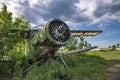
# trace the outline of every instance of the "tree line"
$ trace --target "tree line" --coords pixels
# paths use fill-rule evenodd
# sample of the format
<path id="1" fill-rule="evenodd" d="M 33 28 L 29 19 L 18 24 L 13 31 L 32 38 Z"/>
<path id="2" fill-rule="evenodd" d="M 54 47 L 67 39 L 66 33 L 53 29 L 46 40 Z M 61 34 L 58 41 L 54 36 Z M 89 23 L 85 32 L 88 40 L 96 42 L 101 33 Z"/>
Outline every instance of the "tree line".
<path id="1" fill-rule="evenodd" d="M 110 46 L 109 44 L 108 48 L 110 48 L 113 50 L 116 50 L 116 48 L 120 48 L 120 43 L 116 43 L 118 44 L 114 44 Z"/>

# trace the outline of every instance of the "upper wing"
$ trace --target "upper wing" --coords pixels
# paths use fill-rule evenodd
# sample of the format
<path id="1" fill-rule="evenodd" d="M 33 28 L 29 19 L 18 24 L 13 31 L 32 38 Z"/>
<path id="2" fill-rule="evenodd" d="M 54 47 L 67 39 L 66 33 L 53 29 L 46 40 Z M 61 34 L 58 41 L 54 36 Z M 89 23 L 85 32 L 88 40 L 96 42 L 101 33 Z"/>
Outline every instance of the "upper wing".
<path id="1" fill-rule="evenodd" d="M 74 37 L 82 37 L 87 36 L 85 37 L 90 36 L 96 36 L 98 34 L 102 32 L 102 30 L 71 30 L 71 36 Z"/>
<path id="2" fill-rule="evenodd" d="M 29 38 L 31 36 L 35 34 L 33 33 L 39 32 L 37 31 L 41 29 L 22 29 L 22 30 L 17 28 L 13 28 L 7 33 L 8 37 L 9 37 L 13 36 L 11 37 L 16 36 L 19 38 Z M 18 34 L 17 35 L 17 33 L 18 33 Z"/>

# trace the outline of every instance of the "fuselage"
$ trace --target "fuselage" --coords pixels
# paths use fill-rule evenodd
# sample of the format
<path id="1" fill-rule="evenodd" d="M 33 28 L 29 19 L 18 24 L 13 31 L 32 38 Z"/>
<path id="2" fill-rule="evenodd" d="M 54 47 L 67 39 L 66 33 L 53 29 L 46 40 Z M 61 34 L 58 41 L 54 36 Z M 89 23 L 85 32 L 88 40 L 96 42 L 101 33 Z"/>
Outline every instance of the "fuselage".
<path id="1" fill-rule="evenodd" d="M 36 57 L 40 57 L 46 54 L 51 55 L 53 55 L 59 48 L 67 43 L 70 37 L 70 31 L 68 26 L 63 22 L 57 19 L 54 19 L 52 20 L 46 24 L 43 28 L 44 29 L 38 30 L 35 31 L 35 30 L 32 31 L 31 29 L 29 40 L 28 38 L 27 45 L 28 48 L 27 53 L 28 53 L 32 56 Z"/>

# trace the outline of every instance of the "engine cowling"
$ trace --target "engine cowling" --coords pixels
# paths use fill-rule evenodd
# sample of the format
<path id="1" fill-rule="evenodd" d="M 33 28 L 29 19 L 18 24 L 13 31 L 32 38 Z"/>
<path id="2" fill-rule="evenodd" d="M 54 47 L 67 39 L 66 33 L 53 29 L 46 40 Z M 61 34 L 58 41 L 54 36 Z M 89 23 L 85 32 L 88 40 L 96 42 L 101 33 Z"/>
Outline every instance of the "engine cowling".
<path id="1" fill-rule="evenodd" d="M 63 45 L 67 43 L 70 37 L 70 30 L 68 26 L 63 22 L 62 21 L 57 19 L 54 19 L 52 20 L 48 23 L 46 24 L 45 29 L 46 35 L 50 42 L 52 42 L 56 44 L 57 45 Z"/>

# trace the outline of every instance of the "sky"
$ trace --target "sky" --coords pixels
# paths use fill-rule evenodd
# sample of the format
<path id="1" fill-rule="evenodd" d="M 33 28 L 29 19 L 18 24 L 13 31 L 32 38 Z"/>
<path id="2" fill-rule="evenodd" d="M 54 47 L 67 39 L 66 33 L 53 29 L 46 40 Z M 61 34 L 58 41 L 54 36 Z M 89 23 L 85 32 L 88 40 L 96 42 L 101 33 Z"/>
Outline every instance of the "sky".
<path id="1" fill-rule="evenodd" d="M 53 18 L 57 18 L 65 22 L 70 28 L 70 29 L 91 30 L 91 29 L 96 30 L 102 30 L 104 31 L 100 34 L 96 36 L 92 37 L 88 37 L 84 40 L 86 40 L 94 46 L 94 45 L 98 45 L 100 47 L 107 47 L 114 44 L 120 43 L 120 0 L 0 0 L 0 3 L 4 2 L 7 6 L 8 7 L 8 11 L 13 12 L 13 17 L 16 17 L 22 14 L 25 16 L 25 19 L 30 21 L 31 25 L 32 26 L 41 25 L 45 24 L 50 20 Z"/>

